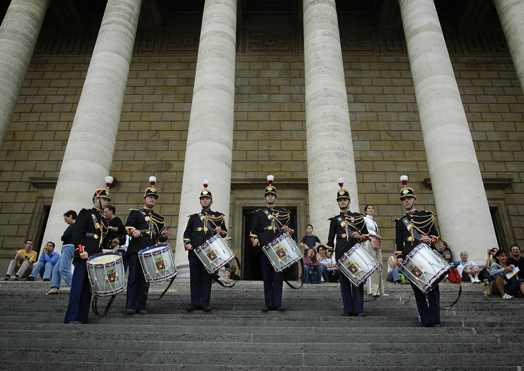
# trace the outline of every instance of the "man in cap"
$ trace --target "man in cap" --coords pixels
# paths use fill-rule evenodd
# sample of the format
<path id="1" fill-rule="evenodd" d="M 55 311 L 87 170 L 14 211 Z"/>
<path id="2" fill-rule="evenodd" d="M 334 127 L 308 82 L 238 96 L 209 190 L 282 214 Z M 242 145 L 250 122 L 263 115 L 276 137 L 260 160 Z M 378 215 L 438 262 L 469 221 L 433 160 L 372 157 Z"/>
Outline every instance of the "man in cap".
<path id="1" fill-rule="evenodd" d="M 330 225 L 327 246 L 335 249 L 335 260 L 337 261 L 356 244 L 367 239 L 368 232 L 365 220 L 365 216 L 359 213 L 353 213 L 349 209 L 351 203 L 349 191 L 342 188 L 344 182 L 339 178 L 339 184 L 341 188 L 337 193 L 336 199 L 340 210 L 340 214 L 330 218 Z M 348 278 L 339 269 L 338 271 L 344 310 L 342 316 L 364 316 L 363 307 L 364 283 L 357 287 L 351 284 Z M 334 242 L 336 236 L 336 246 Z"/>
<path id="2" fill-rule="evenodd" d="M 65 323 L 74 324 L 87 323 L 91 300 L 90 282 L 88 277 L 86 261 L 89 257 L 101 252 L 103 246 L 107 245 L 107 221 L 103 214 L 103 210 L 107 205 L 110 200 L 109 191 L 104 188 L 97 189 L 93 197 L 93 209 L 82 209 L 76 219 L 72 233 L 71 239 L 75 248 L 73 263 L 74 268 L 68 306 L 64 321 Z"/>
<path id="3" fill-rule="evenodd" d="M 190 271 L 191 304 L 187 307 L 187 311 L 203 310 L 208 313 L 211 309 L 210 304 L 211 288 L 213 275 L 209 274 L 202 263 L 193 251 L 217 234 L 223 238 L 227 236 L 227 232 L 224 214 L 216 211 L 211 211 L 211 206 L 213 203 L 212 194 L 207 188 L 207 181 L 203 181 L 205 189 L 200 193 L 200 204 L 202 208 L 201 212 L 190 215 L 183 237 L 185 250 L 188 251 L 188 256 Z"/>
<path id="4" fill-rule="evenodd" d="M 165 227 L 165 221 L 164 217 L 152 211 L 158 199 L 158 195 L 155 187 L 156 181 L 156 177 L 150 177 L 150 184 L 152 185 L 145 190 L 143 199 L 144 205 L 142 209 L 131 210 L 125 225 L 127 233 L 132 238 L 129 244 L 125 258 L 130 262 L 128 266 L 129 270 L 127 290 L 126 314 L 131 315 L 136 313 L 141 314 L 147 314 L 146 307 L 148 288 L 140 263 L 138 256 L 138 252 L 143 249 L 154 245 L 158 243 L 167 241 L 169 235 L 168 231 Z"/>
<path id="5" fill-rule="evenodd" d="M 421 243 L 426 244 L 435 249 L 434 244 L 439 240 L 439 236 L 434 224 L 434 214 L 430 211 L 422 211 L 416 210 L 415 206 L 417 202 L 415 193 L 413 189 L 407 186 L 407 176 L 401 176 L 404 187 L 400 193 L 400 199 L 407 214 L 396 221 L 396 236 L 395 253 L 398 256 L 397 265 L 402 264 L 405 257 L 417 246 Z M 427 294 L 427 298 L 411 281 L 410 283 L 414 292 L 421 323 L 421 327 L 440 327 L 440 296 L 438 284 Z"/>
<path id="6" fill-rule="evenodd" d="M 266 207 L 255 211 L 253 217 L 250 235 L 252 244 L 260 258 L 262 266 L 264 289 L 265 304 L 261 311 L 266 312 L 272 310 L 283 311 L 282 298 L 283 279 L 274 269 L 269 260 L 262 251 L 262 247 L 268 244 L 284 233 L 288 232 L 292 234 L 293 230 L 289 228 L 291 220 L 289 211 L 283 208 L 279 208 L 275 206 L 277 195 L 277 189 L 272 185 L 273 177 L 271 174 L 268 178 L 269 185 L 265 189 L 265 197 Z"/>

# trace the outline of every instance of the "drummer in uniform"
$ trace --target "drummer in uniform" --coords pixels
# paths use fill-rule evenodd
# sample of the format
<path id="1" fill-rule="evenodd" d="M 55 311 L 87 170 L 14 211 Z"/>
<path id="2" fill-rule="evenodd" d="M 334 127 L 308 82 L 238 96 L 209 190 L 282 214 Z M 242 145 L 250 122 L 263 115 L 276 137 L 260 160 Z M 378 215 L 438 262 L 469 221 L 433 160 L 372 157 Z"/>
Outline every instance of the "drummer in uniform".
<path id="1" fill-rule="evenodd" d="M 145 279 L 138 256 L 138 252 L 143 249 L 168 240 L 169 233 L 165 226 L 165 221 L 164 217 L 152 211 L 158 199 L 158 194 L 155 186 L 156 182 L 156 178 L 152 176 L 149 179 L 151 186 L 145 189 L 143 201 L 144 205 L 142 209 L 132 209 L 128 217 L 125 225 L 127 233 L 131 238 L 125 258 L 129 261 L 129 271 L 127 291 L 126 314 L 131 315 L 136 313 L 141 314 L 147 314 L 146 307 L 148 288 L 149 286 Z"/>
<path id="2" fill-rule="evenodd" d="M 396 221 L 396 236 L 395 253 L 398 256 L 397 265 L 400 265 L 405 257 L 417 246 L 422 242 L 435 250 L 434 244 L 438 241 L 439 236 L 434 224 L 435 218 L 431 211 L 420 211 L 415 209 L 416 202 L 416 196 L 413 188 L 407 187 L 408 176 L 402 176 L 401 179 L 405 187 L 400 191 L 400 198 L 407 214 Z M 410 283 L 414 292 L 421 323 L 421 327 L 440 327 L 440 294 L 438 284 L 427 294 L 427 298 L 411 281 Z"/>
<path id="3" fill-rule="evenodd" d="M 356 244 L 366 240 L 369 237 L 364 214 L 354 213 L 349 210 L 351 201 L 349 191 L 343 188 L 343 180 L 339 179 L 340 190 L 337 193 L 336 199 L 340 210 L 340 214 L 330 218 L 330 225 L 327 246 L 335 249 L 335 260 L 337 261 Z M 353 285 L 340 269 L 338 271 L 344 310 L 341 316 L 365 316 L 363 311 L 364 293 L 364 283 L 357 287 Z M 336 246 L 334 242 L 336 236 Z"/>
<path id="4" fill-rule="evenodd" d="M 82 209 L 78 215 L 72 233 L 72 241 L 75 247 L 74 258 L 73 262 L 74 268 L 68 306 L 65 317 L 64 322 L 70 324 L 79 324 L 87 322 L 90 307 L 91 299 L 90 283 L 87 270 L 86 261 L 89 257 L 101 252 L 103 247 L 107 245 L 108 222 L 102 212 L 110 200 L 108 189 L 100 188 L 95 191 L 92 199 L 94 208 L 88 209 Z"/>
<path id="5" fill-rule="evenodd" d="M 270 174 L 267 178 L 270 185 L 265 188 L 265 197 L 266 207 L 255 211 L 253 217 L 250 235 L 252 244 L 261 260 L 264 285 L 264 292 L 265 304 L 261 311 L 266 312 L 273 310 L 281 311 L 285 310 L 282 304 L 283 278 L 274 269 L 266 255 L 262 251 L 262 247 L 268 244 L 284 233 L 293 234 L 293 230 L 289 228 L 291 220 L 289 211 L 283 208 L 275 207 L 277 195 L 277 190 L 272 184 L 274 177 Z"/>
<path id="6" fill-rule="evenodd" d="M 227 230 L 225 222 L 225 215 L 216 211 L 211 211 L 211 206 L 213 203 L 212 194 L 207 188 L 207 181 L 204 181 L 204 189 L 201 193 L 199 198 L 202 209 L 200 213 L 190 215 L 183 237 L 185 250 L 188 251 L 188 256 L 190 271 L 190 280 L 191 302 L 187 309 L 189 311 L 202 310 L 206 312 L 211 311 L 210 304 L 211 288 L 213 275 L 209 274 L 204 266 L 194 251 L 198 247 L 204 244 L 207 240 L 211 239 L 214 235 L 218 234 L 224 239 L 227 235 Z"/>

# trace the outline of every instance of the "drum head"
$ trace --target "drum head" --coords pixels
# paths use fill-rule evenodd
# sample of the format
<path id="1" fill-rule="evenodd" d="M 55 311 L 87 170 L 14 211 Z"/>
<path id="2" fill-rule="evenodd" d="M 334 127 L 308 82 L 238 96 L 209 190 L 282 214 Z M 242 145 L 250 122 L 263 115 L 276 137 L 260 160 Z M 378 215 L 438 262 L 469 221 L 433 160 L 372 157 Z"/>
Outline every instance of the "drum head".
<path id="1" fill-rule="evenodd" d="M 107 253 L 99 254 L 95 255 L 88 259 L 88 264 L 92 264 L 94 265 L 112 263 L 117 261 L 121 259 L 121 255 L 116 253 Z"/>

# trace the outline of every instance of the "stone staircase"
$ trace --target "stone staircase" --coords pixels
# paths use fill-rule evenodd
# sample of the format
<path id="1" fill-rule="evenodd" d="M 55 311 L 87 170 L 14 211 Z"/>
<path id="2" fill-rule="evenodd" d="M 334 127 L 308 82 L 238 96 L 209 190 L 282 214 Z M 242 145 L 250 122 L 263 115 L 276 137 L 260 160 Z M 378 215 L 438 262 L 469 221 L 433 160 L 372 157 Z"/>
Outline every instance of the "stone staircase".
<path id="1" fill-rule="evenodd" d="M 148 302 L 148 315 L 125 316 L 124 311 L 125 292 L 118 295 L 109 314 L 104 319 L 91 314 L 87 325 L 64 325 L 63 320 L 68 298 L 68 289 L 61 289 L 58 296 L 46 296 L 48 282 L 0 282 L 0 370 L 149 370 L 167 366 L 169 370 L 425 370 L 521 370 L 524 363 L 524 299 L 503 300 L 498 297 L 487 297 L 482 294 L 482 285 L 465 283 L 460 301 L 449 311 L 441 312 L 442 328 L 420 328 L 413 294 L 410 287 L 386 284 L 387 296 L 365 304 L 366 317 L 341 317 L 342 305 L 338 284 L 305 285 L 301 290 L 285 289 L 283 303 L 287 311 L 262 313 L 263 295 L 261 282 L 240 281 L 233 289 L 213 285 L 210 313 L 184 311 L 189 302 L 189 281 L 177 279 L 163 300 Z M 458 284 L 441 284 L 441 299 L 443 304 L 450 304 L 457 296 Z M 158 297 L 167 283 L 152 284 L 151 297 Z M 104 308 L 108 298 L 100 298 L 99 310 Z"/>

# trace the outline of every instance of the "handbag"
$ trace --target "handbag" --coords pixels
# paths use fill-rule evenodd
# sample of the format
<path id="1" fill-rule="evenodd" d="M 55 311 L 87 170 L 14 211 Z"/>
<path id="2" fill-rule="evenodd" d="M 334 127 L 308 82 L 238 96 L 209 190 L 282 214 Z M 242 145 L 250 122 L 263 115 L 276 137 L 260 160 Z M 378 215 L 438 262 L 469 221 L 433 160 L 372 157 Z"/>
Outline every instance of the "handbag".
<path id="1" fill-rule="evenodd" d="M 447 277 L 450 282 L 453 283 L 460 283 L 462 282 L 462 278 L 457 269 L 456 268 L 452 268 L 449 273 Z"/>
<path id="2" fill-rule="evenodd" d="M 373 249 L 376 250 L 381 249 L 381 244 L 380 240 L 377 240 L 373 239 L 371 240 Z"/>

